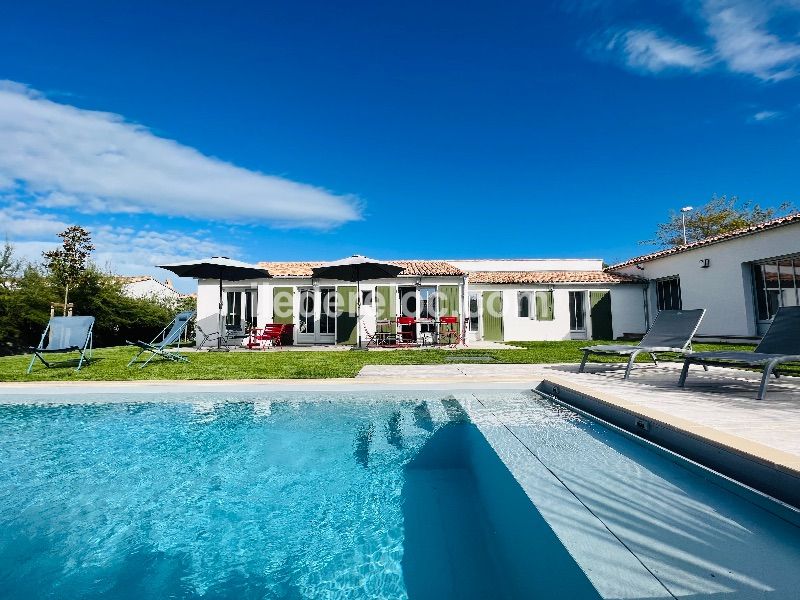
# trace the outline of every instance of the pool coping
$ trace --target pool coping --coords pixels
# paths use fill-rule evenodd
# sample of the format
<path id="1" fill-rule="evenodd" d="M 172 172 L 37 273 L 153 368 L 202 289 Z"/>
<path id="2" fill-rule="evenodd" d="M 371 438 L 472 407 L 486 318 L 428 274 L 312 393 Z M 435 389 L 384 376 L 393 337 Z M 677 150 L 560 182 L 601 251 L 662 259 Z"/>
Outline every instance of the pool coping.
<path id="1" fill-rule="evenodd" d="M 790 453 L 710 427 L 706 425 L 625 400 L 615 395 L 595 390 L 560 378 L 547 376 L 536 389 L 607 421 L 616 426 L 696 462 L 710 469 L 800 509 L 800 495 L 792 490 L 800 490 L 800 457 Z"/>

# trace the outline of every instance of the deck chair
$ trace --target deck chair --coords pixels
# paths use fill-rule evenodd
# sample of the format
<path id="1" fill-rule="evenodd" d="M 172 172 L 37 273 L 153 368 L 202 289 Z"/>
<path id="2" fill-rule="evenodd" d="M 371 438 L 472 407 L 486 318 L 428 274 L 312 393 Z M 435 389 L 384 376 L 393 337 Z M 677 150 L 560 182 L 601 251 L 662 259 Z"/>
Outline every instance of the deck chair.
<path id="1" fill-rule="evenodd" d="M 706 309 L 694 309 L 692 310 L 663 310 L 659 312 L 652 325 L 643 338 L 637 345 L 600 345 L 581 348 L 584 353 L 579 372 L 584 372 L 585 366 L 590 354 L 599 354 L 628 355 L 629 358 L 625 372 L 624 379 L 629 379 L 631 369 L 638 355 L 647 352 L 658 366 L 656 354 L 660 352 L 669 352 L 684 353 L 691 350 L 691 341 L 698 328 Z"/>
<path id="2" fill-rule="evenodd" d="M 761 368 L 763 373 L 757 399 L 764 399 L 770 374 L 774 373 L 776 378 L 780 376 L 774 370 L 778 365 L 788 363 L 800 363 L 800 306 L 779 308 L 773 320 L 758 346 L 752 352 L 742 351 L 716 351 L 691 353 L 686 356 L 678 385 L 684 388 L 690 364 L 696 364 L 740 368 Z"/>
<path id="3" fill-rule="evenodd" d="M 61 316 L 51 318 L 37 347 L 29 349 L 34 353 L 26 373 L 30 373 L 37 358 L 48 368 L 65 361 L 49 362 L 44 358 L 43 354 L 54 353 L 60 353 L 79 352 L 80 356 L 76 370 L 80 370 L 84 362 L 90 362 L 92 354 L 92 332 L 95 318 L 91 316 Z"/>
<path id="4" fill-rule="evenodd" d="M 167 347 L 172 344 L 178 342 L 178 350 L 180 346 L 180 338 L 189 322 L 195 315 L 195 311 L 192 310 L 179 313 L 151 342 L 135 341 L 136 342 L 126 341 L 127 344 L 140 347 L 140 352 L 133 357 L 127 366 L 129 367 L 145 352 L 150 352 L 151 356 L 139 367 L 143 368 L 156 356 L 160 356 L 165 359 L 173 361 L 188 362 L 187 358 L 175 351 L 169 350 Z"/>

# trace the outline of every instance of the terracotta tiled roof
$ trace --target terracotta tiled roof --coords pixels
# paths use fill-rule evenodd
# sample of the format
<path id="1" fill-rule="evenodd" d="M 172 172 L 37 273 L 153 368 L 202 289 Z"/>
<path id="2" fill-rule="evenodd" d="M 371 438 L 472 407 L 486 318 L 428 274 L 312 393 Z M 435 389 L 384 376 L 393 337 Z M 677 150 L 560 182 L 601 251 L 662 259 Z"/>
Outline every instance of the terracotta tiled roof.
<path id="1" fill-rule="evenodd" d="M 444 261 L 432 260 L 392 260 L 388 262 L 404 267 L 404 271 L 399 276 L 463 276 L 464 272 L 452 265 Z M 324 262 L 261 262 L 257 265 L 268 270 L 273 277 L 311 277 L 313 268 L 321 266 Z"/>
<path id="2" fill-rule="evenodd" d="M 120 283 L 125 284 L 130 284 L 155 279 L 150 276 L 117 276 L 116 278 Z"/>
<path id="3" fill-rule="evenodd" d="M 682 246 L 678 246 L 633 258 L 623 262 L 608 267 L 608 271 L 645 262 L 659 258 L 688 251 L 697 248 L 760 232 L 794 223 L 800 223 L 800 213 L 795 213 L 790 215 L 714 236 Z"/>
<path id="4" fill-rule="evenodd" d="M 641 283 L 645 280 L 636 277 L 620 275 L 603 271 L 489 271 L 469 273 L 469 282 L 473 284 L 550 284 L 573 283 L 606 283 L 610 284 L 631 283 Z"/>

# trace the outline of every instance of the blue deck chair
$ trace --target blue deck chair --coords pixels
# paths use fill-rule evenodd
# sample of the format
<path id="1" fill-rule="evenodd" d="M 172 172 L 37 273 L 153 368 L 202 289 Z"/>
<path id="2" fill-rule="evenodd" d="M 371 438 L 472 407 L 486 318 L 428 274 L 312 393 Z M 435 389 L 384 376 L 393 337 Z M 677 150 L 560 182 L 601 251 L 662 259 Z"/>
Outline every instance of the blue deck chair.
<path id="1" fill-rule="evenodd" d="M 92 316 L 61 316 L 51 318 L 37 347 L 29 349 L 34 353 L 26 373 L 30 373 L 37 358 L 48 368 L 66 361 L 48 362 L 42 354 L 59 353 L 79 352 L 80 356 L 76 370 L 80 370 L 84 362 L 90 362 L 92 354 L 92 330 L 96 319 Z"/>
<path id="2" fill-rule="evenodd" d="M 779 308 L 773 320 L 758 346 L 752 352 L 742 351 L 716 351 L 691 353 L 686 356 L 678 385 L 684 388 L 690 364 L 695 364 L 739 368 L 761 368 L 763 373 L 757 399 L 764 399 L 770 374 L 774 373 L 777 379 L 780 375 L 773 370 L 779 365 L 789 363 L 800 363 L 800 306 Z"/>
<path id="3" fill-rule="evenodd" d="M 584 353 L 579 372 L 583 372 L 588 358 L 590 354 L 628 355 L 629 359 L 623 379 L 629 379 L 631 369 L 636 358 L 641 353 L 648 353 L 658 366 L 656 353 L 665 352 L 684 353 L 691 350 L 691 341 L 698 328 L 706 309 L 693 309 L 691 310 L 661 310 L 642 340 L 636 345 L 617 344 L 613 345 L 600 345 L 581 348 Z"/>
<path id="4" fill-rule="evenodd" d="M 168 345 L 178 342 L 178 350 L 180 347 L 180 338 L 187 326 L 189 322 L 195 315 L 195 310 L 180 312 L 151 342 L 135 341 L 136 342 L 126 341 L 127 344 L 138 346 L 141 351 L 133 357 L 127 366 L 129 367 L 145 352 L 150 352 L 151 356 L 139 367 L 143 368 L 156 356 L 160 356 L 168 360 L 175 361 L 188 362 L 188 359 L 177 352 L 168 349 Z"/>

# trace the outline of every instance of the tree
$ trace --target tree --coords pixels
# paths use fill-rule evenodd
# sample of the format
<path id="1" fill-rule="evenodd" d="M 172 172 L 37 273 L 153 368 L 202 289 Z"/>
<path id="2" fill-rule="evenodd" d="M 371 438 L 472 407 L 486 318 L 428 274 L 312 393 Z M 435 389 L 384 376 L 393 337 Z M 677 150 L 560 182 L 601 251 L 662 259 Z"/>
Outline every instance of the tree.
<path id="1" fill-rule="evenodd" d="M 86 270 L 88 259 L 94 249 L 89 232 L 80 226 L 74 225 L 57 235 L 63 240 L 61 248 L 55 250 L 43 252 L 46 267 L 55 279 L 64 289 L 64 315 L 66 315 L 70 288 L 79 285 Z"/>
<path id="2" fill-rule="evenodd" d="M 14 248 L 7 238 L 6 238 L 2 252 L 0 252 L 0 285 L 6 287 L 9 281 L 18 275 L 22 264 L 20 260 L 16 259 L 14 252 Z"/>
<path id="3" fill-rule="evenodd" d="M 760 223 L 792 212 L 795 208 L 787 201 L 776 208 L 764 208 L 749 201 L 740 203 L 737 196 L 730 197 L 714 195 L 708 203 L 686 214 L 686 239 L 689 244 L 703 239 Z M 655 239 L 639 242 L 648 245 L 654 244 L 664 247 L 672 247 L 684 245 L 682 213 L 672 210 L 666 222 L 658 224 Z"/>

